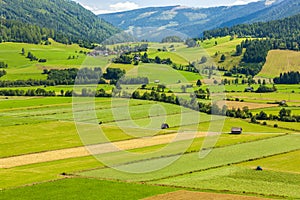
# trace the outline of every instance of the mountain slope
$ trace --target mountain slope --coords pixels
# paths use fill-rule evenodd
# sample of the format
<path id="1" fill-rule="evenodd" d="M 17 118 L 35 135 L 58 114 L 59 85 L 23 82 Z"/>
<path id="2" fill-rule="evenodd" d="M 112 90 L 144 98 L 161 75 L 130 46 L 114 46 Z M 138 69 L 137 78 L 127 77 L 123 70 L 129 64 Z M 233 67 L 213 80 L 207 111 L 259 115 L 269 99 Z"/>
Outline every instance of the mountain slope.
<path id="1" fill-rule="evenodd" d="M 280 19 L 295 15 L 300 13 L 300 0 L 282 0 L 275 3 L 270 6 L 268 6 L 264 9 L 256 12 L 231 21 L 222 24 L 221 26 L 230 26 L 245 23 L 259 22 L 263 22 Z"/>
<path id="2" fill-rule="evenodd" d="M 46 28 L 52 29 L 62 34 L 61 37 L 74 42 L 82 40 L 93 42 L 101 42 L 108 37 L 117 32 L 117 29 L 110 24 L 101 19 L 75 2 L 68 0 L 0 0 L 0 13 L 1 17 L 10 20 L 16 20 L 24 23 L 31 24 Z"/>
<path id="3" fill-rule="evenodd" d="M 117 13 L 98 15 L 102 18 L 120 28 L 125 30 L 132 26 L 137 27 L 160 27 L 178 31 L 192 37 L 197 37 L 201 35 L 203 31 L 215 28 L 243 23 L 247 23 L 272 19 L 278 19 L 293 15 L 295 13 L 300 12 L 300 7 L 298 3 L 300 0 L 278 0 L 269 4 L 265 1 L 260 1 L 244 5 L 226 7 L 202 8 L 189 8 L 177 6 L 165 7 L 146 8 Z"/>

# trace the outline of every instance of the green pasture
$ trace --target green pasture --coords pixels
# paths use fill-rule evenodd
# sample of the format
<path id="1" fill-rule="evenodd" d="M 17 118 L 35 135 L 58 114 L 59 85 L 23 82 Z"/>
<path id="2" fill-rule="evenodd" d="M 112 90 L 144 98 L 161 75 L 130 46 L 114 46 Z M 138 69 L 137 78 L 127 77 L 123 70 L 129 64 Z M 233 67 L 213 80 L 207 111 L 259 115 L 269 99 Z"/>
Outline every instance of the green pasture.
<path id="1" fill-rule="evenodd" d="M 149 185 L 119 182 L 108 181 L 92 179 L 74 178 L 64 178 L 66 179 L 41 184 L 8 190 L 0 191 L 1 199 L 30 200 L 37 199 L 61 200 L 70 199 L 86 200 L 99 199 L 112 199 L 125 200 L 130 199 L 134 200 L 140 199 L 179 190 L 171 187 L 153 186 Z"/>
<path id="2" fill-rule="evenodd" d="M 58 85 L 54 86 L 46 86 L 48 87 L 40 86 L 34 86 L 20 87 L 16 87 L 2 88 L 5 90 L 9 89 L 16 90 L 22 90 L 26 91 L 30 89 L 36 89 L 40 88 L 45 90 L 48 91 L 55 91 L 56 95 L 61 95 L 61 93 L 62 89 L 64 93 L 67 91 L 71 91 L 74 89 L 74 85 Z M 106 92 L 111 93 L 113 86 L 108 84 L 101 84 L 97 85 L 78 85 L 78 87 L 83 87 L 89 89 L 93 89 L 95 88 L 99 90 L 100 89 L 104 89 Z M 0 90 L 1 92 L 1 87 Z M 7 97 L 10 98 L 12 97 Z"/>
<path id="3" fill-rule="evenodd" d="M 254 170 L 255 168 L 250 169 L 239 167 L 235 167 L 231 166 L 229 167 L 225 167 L 198 172 L 170 178 L 152 182 L 156 184 L 162 184 L 170 186 L 186 187 L 189 188 L 207 190 L 230 191 L 235 193 L 246 194 L 251 194 L 262 195 L 272 197 L 282 198 L 283 197 L 287 198 L 294 199 L 300 198 L 300 174 L 278 172 L 266 170 L 262 171 L 258 171 Z"/>
<path id="4" fill-rule="evenodd" d="M 159 179 L 163 179 L 168 177 L 177 176 L 181 174 L 186 174 L 191 172 L 204 170 L 206 169 L 218 167 L 250 160 L 251 159 L 256 159 L 281 153 L 299 149 L 299 143 L 300 139 L 299 135 L 288 135 L 280 137 L 273 138 L 230 146 L 214 149 L 204 158 L 199 160 L 199 152 L 182 155 L 174 162 L 170 165 L 160 170 L 149 173 L 134 174 L 118 171 L 114 169 L 108 168 L 94 170 L 78 173 L 83 176 L 102 178 L 114 179 L 132 181 L 147 181 Z M 119 169 L 124 170 L 146 171 L 150 167 L 159 163 L 173 160 L 173 157 L 166 157 L 164 158 L 154 159 L 136 163 L 119 166 Z"/>
<path id="5" fill-rule="evenodd" d="M 188 65 L 189 63 L 189 61 L 179 55 L 175 52 L 168 52 L 170 51 L 166 52 L 158 51 L 156 49 L 154 50 L 155 49 L 150 49 L 148 54 L 149 58 L 155 59 L 154 58 L 157 56 L 161 58 L 161 59 L 165 59 L 169 58 L 171 59 L 173 63 L 181 65 Z"/>
<path id="6" fill-rule="evenodd" d="M 296 173 L 300 173 L 300 167 L 299 169 L 300 161 L 300 151 L 298 150 L 299 151 L 295 151 L 284 154 L 273 156 L 272 156 L 249 162 L 242 163 L 238 166 L 242 166 L 250 168 L 255 168 L 256 166 L 260 166 L 264 169 L 269 170 L 283 172 Z"/>
<path id="7" fill-rule="evenodd" d="M 20 109 L 37 108 L 42 106 L 43 107 L 48 107 L 55 106 L 63 104 L 63 105 L 72 103 L 72 98 L 66 97 L 0 97 L 0 110 L 9 110 Z"/>
<path id="8" fill-rule="evenodd" d="M 104 123 L 100 127 L 110 141 L 114 141 L 130 139 L 137 135 L 143 136 L 157 134 L 164 134 L 169 133 L 160 131 L 160 127 L 162 123 L 167 122 L 171 128 L 170 131 L 200 131 L 205 132 L 209 130 L 220 131 L 226 133 L 230 132 L 231 127 L 239 126 L 242 127 L 245 133 L 280 133 L 289 131 L 278 128 L 248 123 L 249 122 L 239 119 L 228 118 L 224 121 L 221 116 L 215 116 L 197 112 L 171 104 L 159 103 L 151 101 L 131 100 L 127 103 L 123 99 L 95 98 L 95 112 L 98 121 Z M 0 105 L 1 115 L 1 129 L 0 133 L 1 141 L 6 141 L 1 144 L 1 157 L 51 150 L 80 146 L 81 142 L 77 133 L 74 122 L 71 98 L 50 97 L 48 98 L 31 98 L 24 100 L 23 98 L 8 100 L 3 100 Z M 79 106 L 74 112 L 79 114 L 85 111 L 88 105 L 93 104 L 92 99 L 88 99 L 83 98 L 81 102 L 76 102 Z M 215 129 L 224 123 L 224 127 L 217 130 Z"/>
<path id="9" fill-rule="evenodd" d="M 300 115 L 300 107 L 281 107 L 277 106 L 279 107 L 274 107 L 268 108 L 258 109 L 252 110 L 252 113 L 255 114 L 260 112 L 263 111 L 269 115 L 272 114 L 272 115 L 276 115 L 278 116 L 281 109 L 284 108 L 288 110 L 292 110 L 291 115 Z"/>
<path id="10" fill-rule="evenodd" d="M 188 73 L 180 71 L 175 70 L 170 66 L 166 65 L 148 64 L 141 64 L 143 65 L 139 65 L 137 74 L 142 77 L 148 77 L 150 81 L 151 82 L 155 82 L 155 80 L 159 80 L 161 84 L 165 84 L 166 86 L 176 84 L 180 81 L 182 83 L 188 83 L 191 81 L 195 81 L 202 78 L 201 77 L 201 76 L 197 74 L 193 73 Z"/>
<path id="11" fill-rule="evenodd" d="M 277 84 L 276 87 L 278 92 L 287 93 L 300 93 L 300 86 L 296 84 L 292 85 L 281 84 Z"/>
<path id="12" fill-rule="evenodd" d="M 198 41 L 198 43 L 199 43 L 201 47 L 206 48 L 206 49 L 209 48 L 216 46 L 216 43 L 214 42 L 217 42 L 217 46 L 218 45 L 229 42 L 230 40 L 230 36 L 225 36 L 227 37 L 219 37 L 205 40 L 201 41 Z"/>
<path id="13" fill-rule="evenodd" d="M 169 50 L 173 49 L 171 47 L 173 44 L 175 51 L 178 48 L 183 48 L 187 46 L 183 43 L 161 43 L 155 42 L 151 42 L 147 44 L 149 44 L 149 50 L 154 51 L 159 49 L 163 49 L 165 47 Z"/>
<path id="14" fill-rule="evenodd" d="M 6 169 L 0 169 L 1 179 L 1 189 L 8 188 L 13 188 L 35 183 L 40 182 L 50 181 L 65 178 L 59 174 L 64 173 L 70 173 L 74 171 L 78 171 L 103 166 L 100 162 L 91 156 L 87 157 L 71 158 L 67 159 L 48 162 L 34 164 L 22 166 Z"/>
<path id="15" fill-rule="evenodd" d="M 85 157 L 73 158 L 56 161 L 34 164 L 6 169 L 0 169 L 0 174 L 2 178 L 2 182 L 1 187 L 3 188 L 20 186 L 26 184 L 37 182 L 53 180 L 63 178 L 59 176 L 62 172 L 71 173 L 77 171 L 85 170 L 104 166 L 92 156 Z M 233 135 L 223 134 L 225 135 L 221 135 L 215 147 L 219 147 L 241 143 L 248 142 L 270 138 L 277 135 L 271 134 L 255 134 Z M 147 156 L 142 154 L 155 151 L 165 146 L 166 145 L 156 145 L 158 146 L 147 147 L 131 150 L 131 152 L 135 152 L 140 154 L 140 159 Z M 197 138 L 187 150 L 187 152 L 199 150 L 203 142 L 204 138 Z M 183 145 L 184 141 L 178 142 L 174 145 L 174 149 L 169 152 L 169 154 L 172 154 Z M 107 154 L 110 155 L 118 155 L 119 153 L 115 154 Z"/>
<path id="16" fill-rule="evenodd" d="M 260 121 L 261 123 L 266 122 L 268 126 L 272 127 L 276 124 L 277 124 L 279 128 L 283 129 L 292 130 L 298 132 L 300 131 L 300 123 L 298 122 L 290 122 L 274 121 L 266 120 L 264 121 Z"/>
<path id="17" fill-rule="evenodd" d="M 100 58 L 88 57 L 84 54 L 79 51 L 87 52 L 91 51 L 90 50 L 82 48 L 75 44 L 71 45 L 65 45 L 55 42 L 52 40 L 50 45 L 40 45 L 20 43 L 0 43 L 0 61 L 4 61 L 9 66 L 6 70 L 8 74 L 0 79 L 3 80 L 16 80 L 39 79 L 46 79 L 46 75 L 42 75 L 43 69 L 47 69 L 58 68 L 58 69 L 71 68 L 73 67 L 78 68 L 82 66 L 88 66 L 101 67 L 107 65 L 107 58 Z M 31 61 L 26 57 L 28 52 L 30 52 L 35 56 L 40 59 L 47 59 L 47 63 L 40 63 L 37 61 Z M 25 56 L 21 55 L 21 50 L 23 47 L 25 50 Z M 67 59 L 70 57 L 68 56 L 75 57 L 75 59 Z"/>
<path id="18" fill-rule="evenodd" d="M 214 148 L 218 148 L 226 146 L 235 145 L 237 144 L 249 142 L 261 140 L 278 136 L 282 135 L 280 134 L 273 134 L 265 133 L 267 134 L 260 133 L 262 134 L 245 134 L 239 135 L 225 134 L 221 134 L 218 138 Z M 206 139 L 205 135 L 204 137 L 197 138 L 193 139 L 193 140 L 190 146 L 185 152 L 187 153 L 196 152 L 200 150 L 203 144 L 204 140 L 211 138 L 208 135 Z M 129 150 L 130 152 L 143 153 L 147 153 L 149 152 L 158 150 L 166 146 L 166 144 L 162 144 L 164 145 L 158 145 L 147 147 Z M 187 141 L 179 141 L 181 142 L 176 142 L 176 145 L 178 149 L 182 149 L 180 145 L 184 145 Z"/>
<path id="19" fill-rule="evenodd" d="M 188 125 L 181 127 L 182 129 L 186 130 L 190 129 L 193 130 L 197 130 L 198 128 L 198 131 L 205 132 L 209 130 L 214 130 L 214 128 L 218 126 L 222 126 L 222 133 L 230 133 L 232 127 L 239 127 L 243 128 L 243 133 L 248 133 L 246 134 L 254 133 L 258 133 L 256 134 L 263 133 L 287 133 L 292 132 L 284 129 L 271 127 L 269 126 L 264 126 L 257 124 L 249 123 L 249 121 L 235 118 L 227 118 L 224 120 L 218 120 L 218 118 L 214 119 L 216 120 L 208 121 L 210 120 L 204 121 L 203 117 L 202 119 L 201 117 L 202 121 L 199 125 Z"/>
<path id="20" fill-rule="evenodd" d="M 44 151 L 60 149 L 78 146 L 81 146 L 82 144 L 76 130 L 74 123 L 68 122 L 48 122 L 44 123 L 14 126 L 1 127 L 0 134 L 0 140 L 2 141 L 0 147 L 0 157 L 7 157 L 17 155 L 39 152 Z"/>
<path id="21" fill-rule="evenodd" d="M 300 94 L 298 93 L 285 93 L 281 92 L 267 93 L 254 93 L 246 92 L 248 93 L 242 92 L 235 92 L 233 93 L 227 93 L 227 98 L 238 98 L 248 102 L 266 103 L 270 103 L 279 102 L 283 100 L 287 101 L 287 104 L 290 106 L 296 106 L 300 105 Z"/>

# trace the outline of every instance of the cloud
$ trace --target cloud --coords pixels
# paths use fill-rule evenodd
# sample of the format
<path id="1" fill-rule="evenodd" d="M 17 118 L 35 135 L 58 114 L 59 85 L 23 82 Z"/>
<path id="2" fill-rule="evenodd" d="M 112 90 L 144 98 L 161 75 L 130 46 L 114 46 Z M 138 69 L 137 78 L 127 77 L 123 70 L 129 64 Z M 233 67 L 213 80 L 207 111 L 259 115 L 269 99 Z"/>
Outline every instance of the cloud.
<path id="1" fill-rule="evenodd" d="M 133 2 L 125 1 L 127 2 L 121 2 L 114 4 L 113 4 L 109 6 L 111 11 L 118 11 L 116 12 L 123 11 L 137 9 L 139 8 L 139 5 Z"/>
<path id="2" fill-rule="evenodd" d="M 251 2 L 260 1 L 258 0 L 239 0 L 235 1 L 232 5 L 245 5 Z"/>

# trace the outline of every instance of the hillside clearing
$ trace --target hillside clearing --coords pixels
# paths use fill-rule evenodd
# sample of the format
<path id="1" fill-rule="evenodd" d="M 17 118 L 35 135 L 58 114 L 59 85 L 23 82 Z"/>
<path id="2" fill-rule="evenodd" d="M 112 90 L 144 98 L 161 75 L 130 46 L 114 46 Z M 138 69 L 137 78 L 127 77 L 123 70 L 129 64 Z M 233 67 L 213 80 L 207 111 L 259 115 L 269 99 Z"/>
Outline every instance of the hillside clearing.
<path id="1" fill-rule="evenodd" d="M 261 71 L 256 77 L 273 78 L 280 75 L 280 73 L 292 71 L 299 71 L 300 67 L 300 61 L 299 56 L 300 58 L 300 52 L 287 50 L 273 50 L 268 52 L 267 60 Z"/>

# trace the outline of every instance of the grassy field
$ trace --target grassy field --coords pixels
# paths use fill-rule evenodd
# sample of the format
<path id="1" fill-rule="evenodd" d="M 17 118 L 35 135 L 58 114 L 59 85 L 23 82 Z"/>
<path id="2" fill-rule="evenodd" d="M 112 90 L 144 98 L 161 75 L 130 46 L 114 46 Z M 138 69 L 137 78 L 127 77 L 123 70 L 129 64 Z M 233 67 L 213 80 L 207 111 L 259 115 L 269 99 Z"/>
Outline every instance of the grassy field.
<path id="1" fill-rule="evenodd" d="M 298 166 L 300 165 L 300 151 L 296 151 L 288 153 L 274 156 L 273 156 L 266 158 L 260 159 L 255 161 L 247 162 L 241 164 L 238 166 L 242 166 L 250 168 L 255 168 L 256 166 L 260 166 L 264 169 L 269 170 L 283 172 L 296 173 L 300 174 L 300 170 Z"/>
<path id="2" fill-rule="evenodd" d="M 263 111 L 265 112 L 269 115 L 270 114 L 274 115 L 278 115 L 280 111 L 283 107 L 281 107 L 277 106 L 277 107 L 268 108 L 260 109 L 255 109 L 251 111 L 255 114 L 261 112 L 259 111 Z M 292 111 L 291 114 L 294 115 L 300 115 L 300 107 L 286 107 L 284 108 Z"/>
<path id="3" fill-rule="evenodd" d="M 162 184 L 172 186 L 177 186 L 198 189 L 214 190 L 231 191 L 236 193 L 245 194 L 252 194 L 263 195 L 273 197 L 289 197 L 293 199 L 300 197 L 300 185 L 299 187 L 300 179 L 300 174 L 285 173 L 273 171 L 263 170 L 265 171 L 256 171 L 252 169 L 247 169 L 240 167 L 222 167 L 224 168 L 213 169 L 201 172 L 194 173 L 167 179 L 153 182 L 154 183 Z"/>
<path id="4" fill-rule="evenodd" d="M 39 79 L 46 79 L 46 76 L 42 74 L 43 69 L 62 68 L 61 69 L 74 67 L 77 68 L 81 67 L 81 65 L 90 66 L 101 66 L 99 67 L 106 66 L 107 60 L 88 57 L 84 54 L 79 52 L 89 52 L 89 50 L 82 48 L 77 45 L 64 45 L 51 40 L 51 45 L 39 45 L 20 43 L 0 43 L 0 61 L 3 61 L 8 64 L 7 75 L 1 78 L 1 80 L 16 80 Z M 28 52 L 30 52 L 38 58 L 47 59 L 47 63 L 40 63 L 36 61 L 31 61 L 26 57 Z M 21 50 L 23 47 L 25 50 L 25 56 L 21 55 Z M 68 59 L 69 56 L 75 56 L 75 59 Z"/>
<path id="5" fill-rule="evenodd" d="M 234 92 L 232 93 L 228 93 L 226 94 L 227 98 L 231 98 L 233 99 L 238 98 L 247 102 L 262 103 L 272 103 L 279 102 L 283 100 L 285 100 L 289 106 L 299 106 L 300 104 L 300 94 L 298 93 L 286 93 L 282 92 L 268 93 L 250 93 L 238 92 Z"/>
<path id="6" fill-rule="evenodd" d="M 300 61 L 299 59 L 300 53 L 296 51 L 282 50 L 273 50 L 268 53 L 267 60 L 262 70 L 257 76 L 258 77 L 269 78 L 273 78 L 280 75 L 280 73 L 292 71 L 299 71 L 300 65 Z"/>
<path id="7" fill-rule="evenodd" d="M 58 175 L 63 172 L 71 173 L 77 171 L 100 167 L 104 166 L 93 157 L 89 156 L 87 157 L 83 157 L 66 159 L 57 161 L 53 161 L 44 163 L 34 164 L 6 169 L 0 169 L 0 173 L 2 178 L 1 188 L 8 188 L 22 185 L 27 184 L 34 182 L 47 181 L 62 178 Z M 276 136 L 275 134 L 250 134 L 238 136 L 225 134 L 221 136 L 216 146 L 219 147 L 258 140 L 269 138 Z M 144 153 L 153 152 L 165 146 L 166 145 L 157 145 L 157 146 L 141 148 L 132 150 L 132 152 L 140 153 L 140 158 L 147 156 L 142 154 Z M 198 138 L 200 139 L 195 139 L 190 148 L 187 149 L 188 152 L 191 151 L 199 150 L 203 142 L 204 138 Z M 174 153 L 178 149 L 180 149 L 184 142 L 177 142 L 173 150 L 168 153 L 170 154 Z M 116 156 L 118 154 L 112 154 Z"/>
<path id="8" fill-rule="evenodd" d="M 244 120 L 204 114 L 174 105 L 160 102 L 113 98 L 100 98 L 34 97 L 0 97 L 0 165 L 9 167 L 0 169 L 0 199 L 138 199 L 174 191 L 179 187 L 190 190 L 219 192 L 279 198 L 300 198 L 299 151 L 299 123 L 267 121 L 267 126 L 249 123 L 249 119 Z M 155 87 L 154 81 L 158 80 L 177 95 L 184 98 L 190 95 L 181 91 L 181 85 L 195 84 L 198 79 L 204 79 L 199 74 L 174 70 L 170 65 L 144 64 L 135 65 L 108 64 L 108 58 L 88 57 L 79 51 L 90 51 L 75 45 L 63 45 L 52 41 L 51 46 L 14 43 L 0 43 L 0 60 L 9 64 L 8 74 L 0 80 L 32 79 L 45 79 L 47 76 L 41 74 L 44 69 L 78 67 L 84 66 L 120 68 L 126 70 L 128 76 L 147 76 L 151 82 L 147 87 Z M 199 42 L 201 47 L 188 48 L 182 43 L 149 43 L 149 58 L 157 56 L 170 59 L 175 63 L 185 65 L 193 61 L 199 61 L 203 55 L 208 57 L 208 64 L 230 67 L 239 63 L 242 56 L 234 56 L 236 45 L 240 44 L 243 38 L 233 39 L 224 37 Z M 45 160 L 35 164 L 26 163 L 10 166 L 2 163 L 8 157 L 52 151 L 80 147 L 84 144 L 98 144 L 108 140 L 112 142 L 121 141 L 134 142 L 133 138 L 147 138 L 156 135 L 168 137 L 177 132 L 198 134 L 198 138 L 164 144 L 165 139 L 147 146 L 140 142 L 140 146 L 129 148 L 126 152 L 132 154 L 127 158 L 124 151 L 106 153 L 94 156 L 76 155 L 71 158 L 67 157 Z M 227 90 L 226 97 L 238 101 L 228 101 L 228 107 L 241 107 L 248 106 L 254 114 L 262 110 L 270 114 L 277 114 L 281 108 L 272 103 L 286 99 L 292 114 L 300 115 L 300 85 L 277 85 L 277 92 L 265 94 L 243 92 L 247 85 L 227 85 L 223 87 L 217 84 L 209 87 L 212 98 Z M 298 54 L 284 51 L 271 51 L 261 76 L 268 78 L 273 77 L 276 72 L 267 66 L 274 66 L 280 56 L 283 66 L 290 62 L 288 70 L 299 68 L 294 62 Z M 175 160 L 173 164 L 157 171 L 141 174 L 137 173 L 131 174 L 109 168 L 105 164 L 112 164 L 124 171 L 144 172 L 165 162 L 170 162 Z M 47 59 L 46 63 L 31 62 L 20 53 L 22 48 L 38 57 Z M 45 88 L 60 94 L 61 90 L 72 90 L 74 86 L 52 86 Z M 204 158 L 200 158 L 199 149 L 213 146 L 211 153 Z M 243 134 L 239 135 L 228 134 L 232 127 L 243 127 Z M 135 85 L 121 85 L 124 90 L 131 91 L 141 86 Z M 99 85 L 98 89 L 103 88 L 109 92 L 114 88 L 109 85 Z M 164 121 L 171 127 L 167 130 L 161 130 L 161 125 Z M 260 172 L 253 170 L 258 164 L 265 169 Z M 219 63 L 221 54 L 227 55 L 225 62 Z M 208 133 L 219 132 L 223 134 L 204 137 Z M 166 46 L 168 52 L 156 51 Z M 30 87 L 19 87 L 14 89 L 33 89 Z M 186 90 L 192 93 L 196 87 Z M 104 133 L 95 132 L 95 127 Z M 63 172 L 71 176 L 61 176 Z M 70 55 L 76 59 L 67 59 Z M 258 89 L 258 85 L 253 85 L 254 89 Z M 210 104 L 211 100 L 202 100 Z M 87 140 L 83 136 L 92 136 Z M 280 127 L 274 128 L 275 123 Z"/>
<path id="9" fill-rule="evenodd" d="M 299 148 L 299 141 L 300 137 L 297 135 L 289 135 L 285 136 L 279 137 L 247 143 L 215 149 L 207 156 L 203 159 L 199 159 L 199 152 L 183 155 L 171 165 L 158 171 L 155 171 L 151 173 L 141 174 L 132 174 L 119 171 L 109 168 L 95 170 L 79 173 L 83 176 L 105 178 L 121 180 L 140 181 L 147 181 L 165 178 L 202 170 L 223 166 L 253 159 L 261 158 L 263 157 L 290 151 L 295 150 Z M 161 158 L 130 164 L 119 166 L 119 169 L 127 171 L 127 170 L 146 171 L 150 166 L 155 165 L 163 161 L 169 161 L 175 158 L 171 157 Z M 279 145 L 284 143 L 287 145 Z M 185 164 L 189 162 L 189 165 Z"/>
<path id="10" fill-rule="evenodd" d="M 69 179 L 65 179 L 53 182 L 36 185 L 30 187 L 18 188 L 17 189 L 0 191 L 1 199 L 20 199 L 24 200 L 43 199 L 53 199 L 57 200 L 72 199 L 80 199 L 84 200 L 99 199 L 116 199 L 120 200 L 135 199 L 139 199 L 170 192 L 178 190 L 179 189 L 168 187 L 154 186 L 141 184 L 125 183 L 92 179 L 73 178 Z"/>

